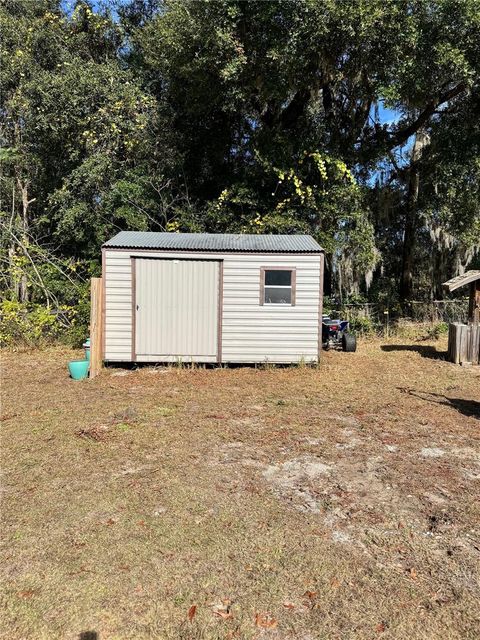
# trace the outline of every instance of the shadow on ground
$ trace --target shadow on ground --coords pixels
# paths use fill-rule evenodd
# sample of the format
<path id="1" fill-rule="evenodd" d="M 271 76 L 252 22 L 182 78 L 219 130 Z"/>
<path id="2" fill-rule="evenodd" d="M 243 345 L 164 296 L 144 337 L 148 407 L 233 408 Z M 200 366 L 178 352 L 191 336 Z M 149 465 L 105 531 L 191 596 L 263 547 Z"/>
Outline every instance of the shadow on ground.
<path id="1" fill-rule="evenodd" d="M 447 355 L 447 351 L 438 351 L 434 346 L 428 345 L 413 345 L 409 344 L 405 345 L 392 345 L 381 345 L 381 349 L 386 352 L 401 351 L 410 351 L 419 353 L 422 357 L 434 359 L 445 359 Z"/>
<path id="2" fill-rule="evenodd" d="M 457 398 L 450 398 L 444 395 L 431 392 L 417 391 L 413 389 L 409 389 L 396 387 L 401 391 L 410 395 L 434 404 L 438 404 L 453 408 L 462 414 L 468 417 L 473 417 L 480 420 L 480 401 L 472 400 Z"/>
<path id="3" fill-rule="evenodd" d="M 98 632 L 94 631 L 84 631 L 86 632 L 81 632 L 79 636 L 79 640 L 99 640 Z"/>

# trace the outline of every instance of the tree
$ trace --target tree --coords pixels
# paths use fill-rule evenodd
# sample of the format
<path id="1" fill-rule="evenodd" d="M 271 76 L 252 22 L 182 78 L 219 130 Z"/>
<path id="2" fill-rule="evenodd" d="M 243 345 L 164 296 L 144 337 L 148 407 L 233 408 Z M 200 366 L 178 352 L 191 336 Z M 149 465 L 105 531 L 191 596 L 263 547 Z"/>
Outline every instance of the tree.
<path id="1" fill-rule="evenodd" d="M 405 233 L 402 297 L 410 297 L 417 221 L 418 140 L 432 137 L 434 126 L 456 102 L 467 97 L 478 77 L 479 61 L 480 12 L 477 0 L 430 0 L 426 2 L 372 0 L 368 2 L 316 0 L 294 2 L 196 2 L 192 0 L 165 0 L 143 20 L 135 18 L 140 26 L 132 31 L 133 60 L 156 95 L 172 105 L 175 126 L 185 160 L 184 168 L 190 193 L 201 201 L 215 200 L 226 188 L 248 193 L 252 215 L 268 203 L 268 189 L 256 191 L 260 163 L 294 168 L 305 150 L 318 150 L 346 163 L 354 172 L 358 182 L 368 188 L 381 163 L 417 137 L 415 160 L 410 169 L 410 199 L 401 210 Z M 380 103 L 395 109 L 400 116 L 392 123 L 382 124 L 374 113 Z"/>
<path id="2" fill-rule="evenodd" d="M 118 228 L 185 230 L 313 233 L 327 249 L 329 271 L 337 293 L 407 298 L 437 294 L 440 278 L 467 266 L 478 250 L 478 100 L 480 9 L 477 0 L 307 0 L 289 1 L 203 0 L 140 0 L 103 2 L 101 7 L 79 0 L 69 13 L 59 0 L 8 0 L 0 9 L 2 44 L 0 259 L 7 267 L 2 287 L 11 298 L 49 304 L 65 295 L 66 303 L 74 304 L 73 283 L 97 269 L 100 244 Z M 397 116 L 385 123 L 380 116 L 383 107 L 391 108 Z"/>
<path id="3" fill-rule="evenodd" d="M 461 273 L 468 267 L 480 250 L 480 89 L 477 85 L 467 98 L 443 115 L 442 119 L 432 125 L 432 142 L 428 150 L 428 154 L 422 161 L 422 172 L 423 178 L 419 209 L 422 225 L 427 231 L 429 244 L 433 247 L 433 251 L 429 251 L 431 280 L 431 291 L 438 296 L 442 295 L 441 283 L 451 277 L 453 273 Z"/>
<path id="4" fill-rule="evenodd" d="M 121 30 L 108 13 L 95 13 L 87 3 L 78 2 L 71 16 L 63 14 L 59 3 L 44 0 L 34 3 L 17 1 L 7 5 L 1 14 L 6 63 L 2 71 L 2 114 L 1 137 L 6 150 L 2 157 L 2 235 L 9 248 L 2 260 L 8 260 L 12 294 L 21 301 L 29 300 L 29 290 L 38 290 L 40 297 L 49 298 L 43 275 L 45 254 L 34 249 L 40 245 L 65 258 L 73 260 L 99 259 L 99 246 L 116 229 L 122 227 L 147 228 L 156 212 L 155 190 L 169 159 L 166 130 L 161 113 L 154 99 L 139 86 L 131 73 L 120 64 Z M 157 180 L 150 186 L 149 179 L 155 170 Z"/>

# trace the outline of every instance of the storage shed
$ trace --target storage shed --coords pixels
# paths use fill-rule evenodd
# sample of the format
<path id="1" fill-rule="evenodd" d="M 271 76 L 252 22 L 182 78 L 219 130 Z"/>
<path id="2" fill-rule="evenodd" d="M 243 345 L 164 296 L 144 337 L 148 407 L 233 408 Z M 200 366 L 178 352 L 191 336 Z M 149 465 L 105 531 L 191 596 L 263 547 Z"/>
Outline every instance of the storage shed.
<path id="1" fill-rule="evenodd" d="M 126 362 L 273 363 L 316 362 L 320 356 L 324 258 L 323 250 L 310 235 L 191 234 L 122 231 L 102 246 L 104 295 L 103 300 L 103 355 L 106 362 Z"/>

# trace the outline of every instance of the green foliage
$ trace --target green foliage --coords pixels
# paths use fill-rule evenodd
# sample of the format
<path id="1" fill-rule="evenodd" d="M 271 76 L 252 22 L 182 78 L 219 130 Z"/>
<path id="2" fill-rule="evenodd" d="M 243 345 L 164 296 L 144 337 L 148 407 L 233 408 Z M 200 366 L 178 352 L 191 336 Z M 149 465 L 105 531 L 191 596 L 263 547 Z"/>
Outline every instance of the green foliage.
<path id="1" fill-rule="evenodd" d="M 358 316 L 350 321 L 349 325 L 351 330 L 355 335 L 362 336 L 369 336 L 373 335 L 378 331 L 378 327 L 371 317 L 363 316 Z"/>
<path id="2" fill-rule="evenodd" d="M 89 289 L 86 285 L 83 292 L 74 305 L 62 305 L 55 309 L 47 308 L 44 304 L 32 303 L 26 303 L 5 299 L 0 302 L 0 342 L 2 346 L 10 347 L 15 345 L 36 346 L 44 346 L 58 339 L 75 348 L 80 347 L 88 336 L 90 317 L 90 308 Z"/>
<path id="3" fill-rule="evenodd" d="M 333 300 L 331 296 L 327 295 L 324 295 L 323 302 L 323 315 L 328 315 L 335 310 L 336 307 L 335 300 Z"/>
<path id="4" fill-rule="evenodd" d="M 83 343 L 89 334 L 90 318 L 90 289 L 89 282 L 85 282 L 79 289 L 74 308 L 75 314 L 69 326 L 64 329 L 61 336 L 62 341 L 75 348 L 79 348 Z"/>
<path id="5" fill-rule="evenodd" d="M 42 346 L 60 337 L 65 332 L 65 328 L 73 323 L 75 319 L 76 311 L 73 307 L 64 306 L 55 313 L 39 304 L 24 304 L 9 300 L 2 300 L 0 304 L 0 341 L 3 346 L 10 346 L 21 344 L 28 346 Z"/>
<path id="6" fill-rule="evenodd" d="M 342 299 L 357 294 L 392 306 L 398 302 L 398 276 L 402 273 L 409 179 L 413 165 L 419 172 L 419 193 L 414 214 L 414 291 L 423 298 L 441 294 L 439 283 L 473 261 L 480 248 L 480 105 L 478 83 L 480 68 L 480 7 L 477 0 L 431 0 L 415 3 L 392 0 L 270 0 L 144 0 L 96 3 L 78 0 L 68 13 L 60 0 L 10 0 L 0 6 L 1 50 L 0 251 L 2 292 L 7 299 L 57 310 L 64 305 L 77 309 L 76 323 L 68 327 L 70 339 L 79 342 L 88 320 L 88 279 L 99 273 L 100 245 L 119 229 L 265 233 L 311 233 L 327 251 L 327 288 Z M 419 131 L 429 139 L 421 158 L 412 158 L 411 141 Z M 396 109 L 399 118 L 381 123 L 378 113 L 380 104 Z"/>
<path id="7" fill-rule="evenodd" d="M 428 330 L 426 335 L 426 339 L 433 339 L 438 340 L 442 335 L 448 334 L 449 328 L 448 323 L 444 322 L 439 322 L 434 325 L 430 328 Z"/>

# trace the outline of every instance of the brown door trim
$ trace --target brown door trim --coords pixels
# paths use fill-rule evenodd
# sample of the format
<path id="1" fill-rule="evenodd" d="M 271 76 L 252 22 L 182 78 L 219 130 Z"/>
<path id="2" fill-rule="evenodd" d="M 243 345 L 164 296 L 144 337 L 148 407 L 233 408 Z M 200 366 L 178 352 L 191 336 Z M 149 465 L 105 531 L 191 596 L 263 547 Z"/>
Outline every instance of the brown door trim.
<path id="1" fill-rule="evenodd" d="M 318 331 L 318 361 L 320 362 L 321 355 L 322 349 L 322 327 L 323 305 L 324 281 L 324 268 L 325 256 L 323 253 L 320 257 L 320 264 L 319 287 L 319 308 Z"/>
<path id="2" fill-rule="evenodd" d="M 131 256 L 131 297 L 132 301 L 131 336 L 131 361 L 136 363 L 136 308 L 137 304 L 136 299 L 136 258 Z"/>
<path id="3" fill-rule="evenodd" d="M 223 309 L 223 272 L 224 263 L 223 259 L 211 260 L 204 260 L 204 262 L 217 262 L 219 277 L 218 283 L 217 322 L 217 362 L 222 363 L 222 346 L 223 340 L 222 331 Z M 131 323 L 132 328 L 131 333 L 131 362 L 137 362 L 136 345 L 136 308 L 137 304 L 136 297 L 136 261 L 138 257 L 130 256 L 131 270 L 131 291 L 132 303 L 131 310 L 132 314 Z M 172 260 L 177 258 L 170 258 L 152 257 L 152 259 L 159 260 Z M 142 260 L 147 258 L 138 258 Z M 187 257 L 183 260 L 189 260 Z"/>
<path id="4" fill-rule="evenodd" d="M 217 361 L 219 364 L 222 363 L 222 355 L 223 337 L 222 333 L 223 321 L 223 299 L 224 261 L 220 259 L 218 273 L 219 271 L 218 303 L 218 307 L 217 330 Z"/>

